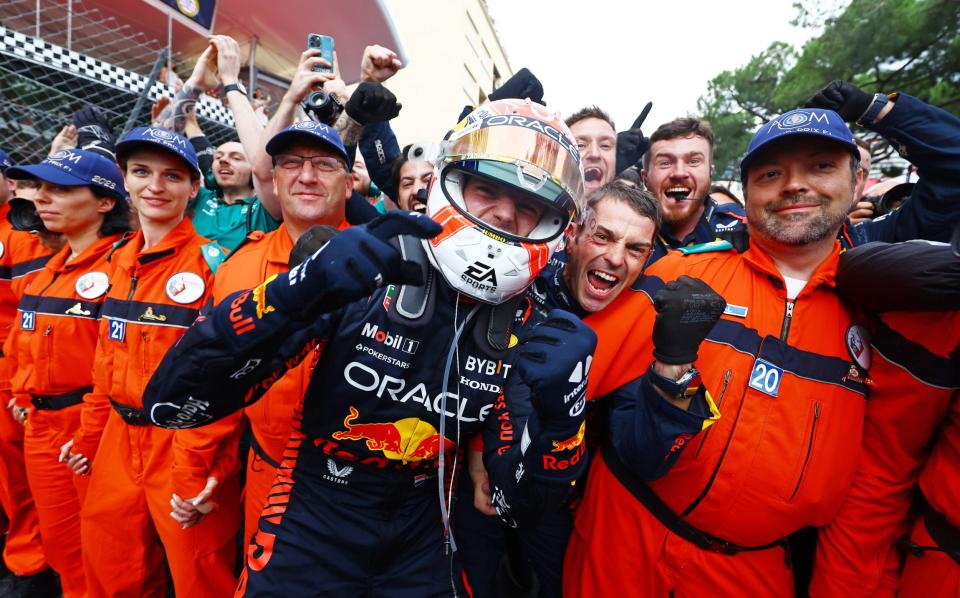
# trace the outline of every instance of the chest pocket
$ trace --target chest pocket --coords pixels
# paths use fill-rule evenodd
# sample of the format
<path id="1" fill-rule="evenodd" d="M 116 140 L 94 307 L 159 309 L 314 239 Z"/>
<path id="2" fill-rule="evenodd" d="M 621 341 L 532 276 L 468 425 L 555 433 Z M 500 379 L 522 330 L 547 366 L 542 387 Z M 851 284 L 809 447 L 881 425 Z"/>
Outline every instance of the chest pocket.
<path id="1" fill-rule="evenodd" d="M 854 471 L 859 448 L 864 407 L 865 388 L 846 378 L 850 363 L 845 360 L 797 350 L 772 337 L 766 337 L 751 371 L 744 400 L 750 414 L 744 423 L 752 427 L 757 439 L 750 468 L 752 472 L 747 483 L 757 491 L 787 502 L 806 501 L 813 502 L 836 499 L 831 488 L 841 487 L 838 481 Z"/>

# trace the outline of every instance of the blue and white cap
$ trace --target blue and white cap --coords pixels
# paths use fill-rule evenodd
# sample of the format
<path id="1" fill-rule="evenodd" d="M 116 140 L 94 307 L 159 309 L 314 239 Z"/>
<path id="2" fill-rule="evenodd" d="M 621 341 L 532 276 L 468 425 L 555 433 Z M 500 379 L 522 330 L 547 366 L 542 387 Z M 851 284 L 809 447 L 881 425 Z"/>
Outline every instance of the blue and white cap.
<path id="1" fill-rule="evenodd" d="M 856 156 L 859 151 L 852 133 L 839 114 L 831 110 L 816 108 L 800 108 L 776 117 L 761 127 L 754 135 L 740 164 L 741 180 L 745 180 L 749 162 L 756 157 L 759 151 L 773 141 L 792 135 L 803 135 L 830 139 L 846 147 Z"/>
<path id="2" fill-rule="evenodd" d="M 6 170 L 12 166 L 13 164 L 9 157 L 7 153 L 0 149 L 0 174 L 5 174 Z"/>
<path id="3" fill-rule="evenodd" d="M 66 186 L 87 186 L 95 188 L 103 193 L 122 199 L 126 197 L 122 174 L 116 163 L 97 153 L 81 149 L 66 149 L 49 156 L 40 163 L 35 165 L 14 166 L 7 169 L 4 176 L 14 179 L 35 179 L 52 184 Z"/>
<path id="4" fill-rule="evenodd" d="M 145 147 L 160 148 L 172 153 L 188 164 L 197 177 L 203 176 L 199 166 L 195 150 L 191 142 L 184 136 L 169 130 L 156 127 L 139 127 L 132 130 L 119 140 L 115 146 L 115 152 L 119 163 L 124 164 L 130 153 L 138 148 Z"/>
<path id="5" fill-rule="evenodd" d="M 307 120 L 295 123 L 279 132 L 270 139 L 266 146 L 267 153 L 272 156 L 279 154 L 289 144 L 298 140 L 320 142 L 336 152 L 342 157 L 349 168 L 351 165 L 351 161 L 339 135 L 334 128 L 322 123 Z"/>

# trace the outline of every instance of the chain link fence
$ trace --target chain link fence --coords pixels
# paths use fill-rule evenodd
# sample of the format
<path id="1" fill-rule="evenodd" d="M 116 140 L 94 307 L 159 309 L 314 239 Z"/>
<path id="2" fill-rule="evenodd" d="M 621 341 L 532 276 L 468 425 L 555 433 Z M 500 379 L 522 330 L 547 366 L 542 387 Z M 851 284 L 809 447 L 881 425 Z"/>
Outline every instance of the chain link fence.
<path id="1" fill-rule="evenodd" d="M 165 43 L 154 39 L 78 0 L 68 3 L 51 0 L 4 0 L 0 5 L 0 146 L 8 152 L 15 163 L 37 162 L 47 155 L 51 142 L 64 125 L 69 124 L 72 112 L 91 104 L 102 110 L 118 134 L 126 122 Z M 236 137 L 229 112 L 216 99 L 205 98 L 198 107 L 199 123 L 214 145 Z M 134 119 L 137 126 L 149 124 L 151 104 L 160 94 L 173 95 L 173 90 L 158 82 Z M 174 52 L 172 63 L 183 81 L 190 75 L 196 57 L 186 57 Z"/>

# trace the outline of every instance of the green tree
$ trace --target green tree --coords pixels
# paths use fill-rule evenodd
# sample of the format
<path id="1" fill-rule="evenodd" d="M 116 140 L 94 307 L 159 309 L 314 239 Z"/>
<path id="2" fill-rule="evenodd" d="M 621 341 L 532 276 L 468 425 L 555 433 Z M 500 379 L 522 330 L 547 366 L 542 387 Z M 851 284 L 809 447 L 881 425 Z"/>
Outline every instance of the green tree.
<path id="1" fill-rule="evenodd" d="M 707 93 L 698 101 L 698 110 L 715 125 L 717 140 L 716 162 L 718 171 L 731 178 L 736 176 L 736 165 L 756 127 L 776 114 L 799 106 L 833 78 L 851 81 L 867 91 L 905 91 L 928 102 L 956 112 L 960 105 L 960 3 L 955 0 L 853 0 L 843 8 L 825 8 L 816 0 L 806 0 L 797 4 L 798 16 L 794 23 L 807 28 L 822 28 L 821 34 L 809 40 L 798 53 L 782 42 L 776 42 L 742 67 L 721 73 L 708 83 Z M 873 148 L 874 160 L 881 162 L 894 152 L 885 143 Z"/>

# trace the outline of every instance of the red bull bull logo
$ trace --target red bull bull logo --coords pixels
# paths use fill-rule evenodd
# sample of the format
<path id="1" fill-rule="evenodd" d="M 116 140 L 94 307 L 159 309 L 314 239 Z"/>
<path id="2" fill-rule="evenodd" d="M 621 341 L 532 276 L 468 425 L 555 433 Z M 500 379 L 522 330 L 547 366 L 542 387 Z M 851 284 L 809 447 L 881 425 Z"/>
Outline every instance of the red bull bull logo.
<path id="1" fill-rule="evenodd" d="M 339 440 L 348 440 L 365 441 L 366 448 L 371 451 L 382 451 L 385 457 L 407 463 L 433 459 L 437 457 L 441 450 L 447 451 L 454 448 L 454 443 L 445 438 L 441 440 L 441 436 L 431 424 L 417 418 L 406 418 L 391 422 L 376 422 L 358 423 L 359 413 L 355 407 L 351 406 L 343 422 L 345 430 L 332 433 L 332 438 Z"/>
<path id="2" fill-rule="evenodd" d="M 585 422 L 582 422 L 576 434 L 567 439 L 559 441 L 552 441 L 553 448 L 551 452 L 559 452 L 574 449 L 581 445 L 583 441 L 585 433 Z"/>

